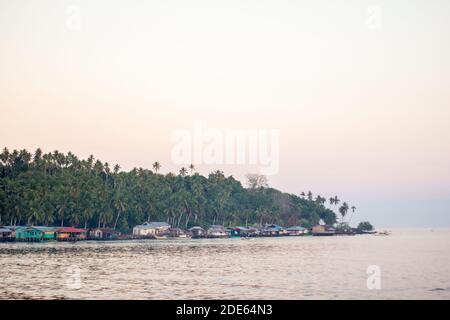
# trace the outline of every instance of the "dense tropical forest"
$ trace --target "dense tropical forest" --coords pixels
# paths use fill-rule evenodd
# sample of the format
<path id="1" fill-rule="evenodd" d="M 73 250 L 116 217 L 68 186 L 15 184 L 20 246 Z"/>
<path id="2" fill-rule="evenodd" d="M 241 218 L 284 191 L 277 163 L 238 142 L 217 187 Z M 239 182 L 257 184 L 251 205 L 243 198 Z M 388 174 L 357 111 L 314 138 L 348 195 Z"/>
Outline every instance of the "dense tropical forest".
<path id="1" fill-rule="evenodd" d="M 119 165 L 112 166 L 91 156 L 83 161 L 70 152 L 66 154 L 56 151 L 44 154 L 40 148 L 33 153 L 23 150 L 9 151 L 6 147 L 0 155 L 0 225 L 46 225 L 92 227 L 105 226 L 128 232 L 136 225 L 148 221 L 165 221 L 174 226 L 185 228 L 195 225 L 207 226 L 212 224 L 233 225 L 258 225 L 268 223 L 275 223 L 286 226 L 301 225 L 308 227 L 318 223 L 321 219 L 328 224 L 334 224 L 338 219 L 333 210 L 325 207 L 326 198 L 308 191 L 297 195 L 284 193 L 267 186 L 266 177 L 257 175 L 248 175 L 248 186 L 244 187 L 238 180 L 219 171 L 212 172 L 206 177 L 196 173 L 194 165 L 180 169 L 178 174 L 160 174 L 161 164 L 155 162 L 151 169 L 135 168 L 128 172 L 122 171 Z M 356 209 L 344 202 L 339 206 L 340 200 L 335 196 L 327 201 L 338 210 L 343 220 L 348 211 Z"/>

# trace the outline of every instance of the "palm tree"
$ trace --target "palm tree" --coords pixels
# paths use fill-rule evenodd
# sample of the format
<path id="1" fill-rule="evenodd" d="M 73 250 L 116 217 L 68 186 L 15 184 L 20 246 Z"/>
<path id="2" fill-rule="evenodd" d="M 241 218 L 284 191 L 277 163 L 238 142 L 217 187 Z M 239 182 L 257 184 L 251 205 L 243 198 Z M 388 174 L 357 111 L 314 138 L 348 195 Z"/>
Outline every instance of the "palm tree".
<path id="1" fill-rule="evenodd" d="M 8 160 L 10 156 L 10 154 L 9 150 L 5 147 L 3 150 L 3 151 L 0 155 L 0 160 L 5 164 L 7 164 Z"/>
<path id="2" fill-rule="evenodd" d="M 89 208 L 85 208 L 85 209 L 82 213 L 82 217 L 84 221 L 84 228 L 87 229 L 88 222 L 92 217 L 93 216 L 91 208 L 87 207 Z"/>
<path id="3" fill-rule="evenodd" d="M 335 199 L 334 197 L 330 197 L 329 199 L 329 203 L 332 205 L 334 205 L 335 201 L 334 203 Z"/>
<path id="4" fill-rule="evenodd" d="M 161 165 L 160 163 L 156 161 L 156 162 L 153 163 L 153 169 L 154 169 L 156 173 L 160 170 L 161 166 Z"/>
<path id="5" fill-rule="evenodd" d="M 104 166 L 102 162 L 98 160 L 95 163 L 93 168 L 97 175 L 101 174 L 104 170 Z"/>
<path id="6" fill-rule="evenodd" d="M 182 167 L 179 172 L 179 173 L 182 177 L 186 176 L 187 172 L 187 169 L 184 167 Z"/>
<path id="7" fill-rule="evenodd" d="M 301 194 L 300 194 L 302 198 L 305 198 L 306 195 L 305 192 L 301 192 Z"/>
<path id="8" fill-rule="evenodd" d="M 30 223 L 32 227 L 33 226 L 39 222 L 42 218 L 43 217 L 42 212 L 39 211 L 39 210 L 32 208 L 27 214 L 27 221 L 29 225 Z"/>
<path id="9" fill-rule="evenodd" d="M 95 158 L 94 157 L 93 155 L 90 155 L 87 160 L 86 163 L 86 168 L 90 170 L 91 170 L 94 163 Z"/>
<path id="10" fill-rule="evenodd" d="M 109 175 L 111 171 L 110 168 L 110 166 L 108 162 L 105 162 L 104 167 L 104 169 L 106 173 L 107 174 Z"/>
<path id="11" fill-rule="evenodd" d="M 42 159 L 43 152 L 42 151 L 39 147 L 38 150 L 37 148 L 34 155 L 33 162 L 38 165 L 39 165 Z"/>
<path id="12" fill-rule="evenodd" d="M 64 203 L 58 206 L 58 215 L 60 219 L 61 223 L 61 227 L 64 227 L 64 216 L 66 208 L 66 203 Z"/>
<path id="13" fill-rule="evenodd" d="M 195 168 L 194 164 L 190 164 L 189 166 L 190 172 L 191 170 L 191 175 L 192 175 L 195 169 Z"/>
<path id="14" fill-rule="evenodd" d="M 319 195 L 317 195 L 315 200 L 316 202 L 317 203 L 321 205 L 325 204 L 326 200 L 326 198 L 322 197 Z"/>
<path id="15" fill-rule="evenodd" d="M 356 209 L 356 207 L 354 206 L 351 207 L 352 213 L 349 220 L 349 225 L 351 221 L 354 213 Z"/>
<path id="16" fill-rule="evenodd" d="M 123 201 L 119 198 L 118 199 L 118 194 L 113 200 L 113 206 L 117 213 L 114 223 L 113 229 L 115 230 L 117 226 L 118 221 L 120 217 L 121 213 L 125 211 L 125 205 Z"/>
<path id="17" fill-rule="evenodd" d="M 349 207 L 347 203 L 345 201 L 339 209 L 339 211 L 342 217 L 342 223 L 344 223 L 344 219 L 349 209 Z"/>
<path id="18" fill-rule="evenodd" d="M 313 200 L 313 195 L 311 191 L 308 191 L 307 196 L 308 200 L 311 201 Z"/>
<path id="19" fill-rule="evenodd" d="M 338 206 L 337 205 L 339 204 L 340 200 L 340 198 L 339 200 L 337 196 L 335 196 L 334 199 L 334 205 Z"/>

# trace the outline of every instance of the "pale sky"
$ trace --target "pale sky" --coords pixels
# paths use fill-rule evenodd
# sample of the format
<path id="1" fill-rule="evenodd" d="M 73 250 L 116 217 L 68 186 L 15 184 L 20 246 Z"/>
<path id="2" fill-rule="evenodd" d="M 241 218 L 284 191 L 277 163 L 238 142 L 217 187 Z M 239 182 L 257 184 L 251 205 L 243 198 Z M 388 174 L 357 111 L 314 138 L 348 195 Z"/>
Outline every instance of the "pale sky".
<path id="1" fill-rule="evenodd" d="M 268 177 L 270 185 L 283 191 L 297 193 L 310 190 L 328 198 L 335 195 L 357 207 L 354 222 L 368 219 L 378 227 L 450 227 L 450 2 L 446 0 L 419 1 L 253 0 L 147 0 L 70 1 L 50 0 L 0 0 L 0 147 L 70 151 L 83 158 L 93 154 L 101 160 L 120 164 L 125 171 L 137 166 L 149 168 L 154 161 L 162 162 L 162 172 L 178 171 L 180 166 L 171 161 L 172 133 L 181 128 L 191 130 L 197 120 L 210 129 L 275 129 L 280 131 L 279 172 Z M 243 181 L 244 174 L 257 170 L 250 165 L 197 165 L 198 171 L 204 175 L 216 168 Z"/>

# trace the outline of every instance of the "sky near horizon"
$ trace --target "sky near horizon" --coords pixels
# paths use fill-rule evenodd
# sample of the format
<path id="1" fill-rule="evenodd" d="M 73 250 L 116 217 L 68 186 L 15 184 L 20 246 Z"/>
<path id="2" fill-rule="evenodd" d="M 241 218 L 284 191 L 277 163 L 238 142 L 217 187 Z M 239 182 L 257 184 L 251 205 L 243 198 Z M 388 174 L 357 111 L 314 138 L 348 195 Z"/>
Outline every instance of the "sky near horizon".
<path id="1" fill-rule="evenodd" d="M 68 151 L 86 159 L 91 153 L 103 161 L 120 164 L 124 170 L 140 167 L 150 168 L 155 160 L 163 163 L 162 172 L 178 172 L 180 165 L 172 162 L 173 132 L 180 129 L 192 131 L 198 121 L 205 129 L 218 130 L 266 129 L 279 131 L 279 171 L 268 177 L 270 186 L 296 194 L 310 190 L 327 198 L 335 195 L 358 208 L 353 221 L 370 220 L 378 227 L 450 227 L 450 2 L 443 0 L 424 1 L 412 0 L 375 1 L 213 0 L 92 1 L 20 0 L 0 0 L 0 147 Z M 216 168 L 243 181 L 245 174 L 256 170 L 254 166 L 234 164 L 208 165 L 199 163 L 196 169 L 204 175 Z"/>

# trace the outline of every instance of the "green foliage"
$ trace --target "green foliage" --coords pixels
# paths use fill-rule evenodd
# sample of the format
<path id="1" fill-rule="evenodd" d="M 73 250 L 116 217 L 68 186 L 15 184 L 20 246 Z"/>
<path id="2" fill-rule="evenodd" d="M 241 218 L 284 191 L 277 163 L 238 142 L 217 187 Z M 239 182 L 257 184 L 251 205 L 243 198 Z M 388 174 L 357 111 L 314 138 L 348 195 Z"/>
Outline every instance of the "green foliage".
<path id="1" fill-rule="evenodd" d="M 374 228 L 371 223 L 367 221 L 362 221 L 364 222 L 360 222 L 357 228 L 360 231 L 370 231 L 374 230 Z"/>
<path id="2" fill-rule="evenodd" d="M 73 153 L 64 154 L 57 151 L 45 154 L 39 148 L 33 156 L 25 150 L 9 152 L 6 147 L 0 155 L 0 224 L 9 224 L 52 225 L 88 227 L 106 226 L 115 228 L 128 233 L 134 225 L 149 221 L 165 221 L 173 226 L 185 228 L 195 225 L 207 226 L 211 224 L 236 225 L 248 225 L 270 223 L 275 223 L 287 226 L 300 224 L 308 228 L 322 220 L 329 224 L 336 222 L 336 214 L 324 206 L 325 199 L 319 196 L 314 200 L 311 193 L 307 199 L 266 187 L 247 189 L 238 181 L 231 176 L 227 177 L 220 171 L 213 172 L 206 177 L 194 172 L 194 166 L 189 166 L 190 176 L 186 168 L 182 168 L 179 175 L 156 173 L 162 167 L 157 161 L 152 165 L 154 171 L 140 168 L 136 168 L 128 172 L 120 171 L 119 165 L 111 166 L 107 163 L 103 163 L 92 156 L 85 160 L 80 160 Z"/>

